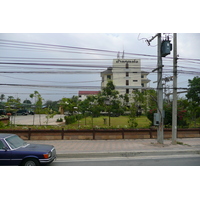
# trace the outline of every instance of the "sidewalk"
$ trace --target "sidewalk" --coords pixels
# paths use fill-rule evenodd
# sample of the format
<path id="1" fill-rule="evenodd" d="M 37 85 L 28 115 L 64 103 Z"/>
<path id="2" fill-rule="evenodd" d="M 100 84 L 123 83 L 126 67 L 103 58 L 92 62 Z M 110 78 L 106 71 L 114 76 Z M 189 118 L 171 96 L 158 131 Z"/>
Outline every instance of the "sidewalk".
<path id="1" fill-rule="evenodd" d="M 186 138 L 182 139 L 177 139 L 178 144 L 174 145 L 171 144 L 171 140 L 164 140 L 164 144 L 158 144 L 156 139 L 147 139 L 125 140 L 34 140 L 26 141 L 29 143 L 46 144 L 50 144 L 55 146 L 58 158 L 62 157 L 65 158 L 72 158 L 95 157 L 129 157 L 133 156 L 164 155 L 173 155 L 196 154 L 200 154 L 200 138 Z"/>

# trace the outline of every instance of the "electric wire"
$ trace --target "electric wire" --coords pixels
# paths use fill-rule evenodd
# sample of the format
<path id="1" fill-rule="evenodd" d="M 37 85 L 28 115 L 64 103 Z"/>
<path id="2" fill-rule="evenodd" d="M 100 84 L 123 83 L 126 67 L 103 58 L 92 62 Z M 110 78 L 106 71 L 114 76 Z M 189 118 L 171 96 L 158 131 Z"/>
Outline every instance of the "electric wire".
<path id="1" fill-rule="evenodd" d="M 109 67 L 112 67 L 112 64 L 97 64 L 101 61 L 112 61 L 112 59 L 107 59 L 103 58 L 101 59 L 91 58 L 87 59 L 67 58 L 44 58 L 10 57 L 0 57 L 1 60 L 0 65 L 1 68 L 6 67 L 7 70 L 9 66 L 12 71 L 0 71 L 1 74 L 40 74 L 85 74 L 100 73 Z M 22 41 L 4 40 L 0 39 L 0 45 L 5 48 L 19 48 L 23 50 L 52 51 L 56 51 L 68 53 L 88 54 L 92 54 L 96 56 L 111 56 L 116 55 L 119 51 L 115 51 L 99 49 L 80 47 L 76 47 L 60 45 L 56 45 L 39 43 L 23 42 Z M 200 59 L 192 58 L 177 58 L 183 64 L 178 66 L 179 70 L 178 71 L 179 74 L 192 75 L 200 75 L 198 66 L 200 63 Z M 155 62 L 158 57 L 154 55 L 144 54 L 128 53 L 127 51 L 126 55 L 133 56 L 138 56 L 143 62 L 147 61 L 147 64 L 142 65 L 142 70 L 147 70 L 149 74 L 155 74 L 159 72 L 151 72 L 152 68 L 156 66 Z M 5 86 L 24 87 L 36 87 L 59 88 L 82 89 L 86 89 L 101 88 L 98 86 L 85 86 L 81 85 L 77 86 L 55 86 L 51 85 L 47 86 L 41 85 L 19 84 L 0 84 Z M 163 74 L 168 74 L 173 73 L 172 65 L 166 65 L 163 70 Z M 24 69 L 29 70 L 29 71 L 15 71 L 11 68 L 16 66 L 20 66 L 19 70 Z M 167 57 L 163 60 L 169 61 L 173 59 L 172 57 Z M 79 64 L 76 62 L 85 62 L 85 64 Z M 91 62 L 99 62 L 96 64 L 92 64 L 91 66 Z M 188 69 L 188 64 L 193 66 Z M 48 69 L 54 71 L 43 71 Z M 119 73 L 124 73 L 124 71 L 119 71 Z M 85 81 L 77 82 L 78 83 L 82 83 Z M 21 78 L 22 81 L 26 79 Z M 194 67 L 195 64 L 198 67 Z M 31 69 L 36 71 L 30 71 Z M 125 67 L 122 65 L 123 69 Z M 34 66 L 32 68 L 29 66 Z M 56 68 L 61 67 L 63 68 Z M 29 62 L 26 61 L 29 60 Z M 51 61 L 51 63 L 48 62 Z"/>

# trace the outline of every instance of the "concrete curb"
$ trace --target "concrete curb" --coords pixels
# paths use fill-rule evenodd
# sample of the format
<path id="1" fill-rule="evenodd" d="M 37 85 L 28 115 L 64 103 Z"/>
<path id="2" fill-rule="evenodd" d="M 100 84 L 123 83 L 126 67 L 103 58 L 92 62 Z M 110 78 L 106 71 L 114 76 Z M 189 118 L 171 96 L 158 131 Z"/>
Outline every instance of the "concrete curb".
<path id="1" fill-rule="evenodd" d="M 200 150 L 165 150 L 159 151 L 155 150 L 153 151 L 140 151 L 122 152 L 97 152 L 79 153 L 69 153 L 61 154 L 57 153 L 57 158 L 93 158 L 110 157 L 129 157 L 146 156 L 155 156 L 178 155 L 184 155 L 199 154 L 200 156 Z"/>

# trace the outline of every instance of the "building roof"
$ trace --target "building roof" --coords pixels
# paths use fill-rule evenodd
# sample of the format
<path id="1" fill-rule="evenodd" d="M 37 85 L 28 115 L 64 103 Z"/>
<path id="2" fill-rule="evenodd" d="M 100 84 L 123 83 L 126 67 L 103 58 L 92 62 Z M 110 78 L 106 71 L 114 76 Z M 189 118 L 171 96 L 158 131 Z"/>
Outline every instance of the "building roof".
<path id="1" fill-rule="evenodd" d="M 95 95 L 99 94 L 100 91 L 79 91 L 79 95 Z"/>
<path id="2" fill-rule="evenodd" d="M 150 72 L 142 71 L 140 72 L 143 74 L 144 74 L 148 75 L 149 73 Z"/>
<path id="3" fill-rule="evenodd" d="M 106 74 L 112 74 L 112 67 L 108 67 L 105 71 L 101 72 L 101 75 Z"/>

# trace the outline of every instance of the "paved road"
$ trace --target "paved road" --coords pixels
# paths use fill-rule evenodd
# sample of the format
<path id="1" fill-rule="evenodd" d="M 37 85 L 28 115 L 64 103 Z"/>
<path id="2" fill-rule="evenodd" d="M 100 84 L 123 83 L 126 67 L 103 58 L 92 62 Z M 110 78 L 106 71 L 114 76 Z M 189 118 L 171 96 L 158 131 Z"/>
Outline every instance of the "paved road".
<path id="1" fill-rule="evenodd" d="M 58 159 L 49 165 L 52 166 L 200 166 L 200 156 L 198 155 L 194 155 L 188 156 L 190 155 L 184 156 L 182 156 L 178 155 L 180 156 L 153 156 L 149 156 L 143 157 L 145 156 L 134 158 L 130 157 L 126 158 L 96 158 L 76 159 L 71 159 L 67 158 L 63 159 Z"/>
<path id="2" fill-rule="evenodd" d="M 41 125 L 55 125 L 59 124 L 59 123 L 55 121 L 59 118 L 63 118 L 64 120 L 64 115 L 58 114 L 60 115 L 55 115 L 53 118 L 47 119 L 47 115 L 43 114 L 40 115 L 36 114 L 34 115 L 30 115 L 24 116 L 20 115 L 16 116 L 12 116 L 10 120 L 11 120 L 12 124 L 25 125 L 33 125 L 33 121 L 34 121 L 34 125 L 40 125 L 41 122 Z"/>

